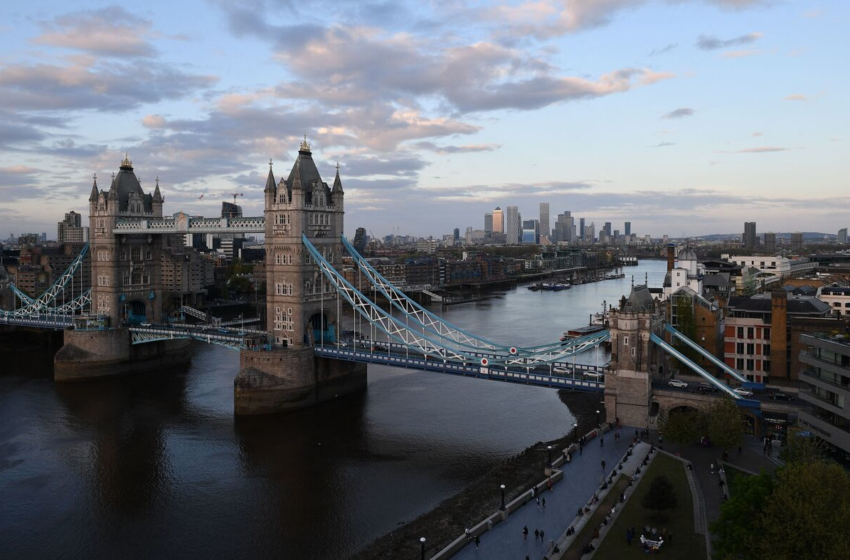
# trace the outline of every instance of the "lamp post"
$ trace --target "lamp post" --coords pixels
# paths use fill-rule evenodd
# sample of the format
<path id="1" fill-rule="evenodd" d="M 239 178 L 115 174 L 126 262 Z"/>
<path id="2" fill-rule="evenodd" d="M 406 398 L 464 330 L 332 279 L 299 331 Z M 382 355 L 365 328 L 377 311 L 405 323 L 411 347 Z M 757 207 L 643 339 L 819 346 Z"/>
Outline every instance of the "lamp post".
<path id="1" fill-rule="evenodd" d="M 600 411 L 598 410 L 596 410 L 596 422 L 597 428 L 599 425 L 599 417 Z"/>
<path id="2" fill-rule="evenodd" d="M 426 538 L 421 536 L 420 540 L 421 548 L 420 546 L 421 552 L 421 560 L 425 560 L 425 546 Z"/>
<path id="3" fill-rule="evenodd" d="M 576 423 L 573 424 L 574 434 L 574 440 L 578 441 L 577 440 L 578 438 L 577 434 L 578 424 Z"/>
<path id="4" fill-rule="evenodd" d="M 500 511 L 504 511 L 506 510 L 505 503 L 505 485 L 503 484 L 500 486 L 501 490 L 501 502 Z"/>
<path id="5" fill-rule="evenodd" d="M 550 444 L 548 447 L 547 445 L 548 457 L 548 464 L 547 466 L 551 467 L 552 463 L 551 454 L 552 450 L 552 446 Z"/>

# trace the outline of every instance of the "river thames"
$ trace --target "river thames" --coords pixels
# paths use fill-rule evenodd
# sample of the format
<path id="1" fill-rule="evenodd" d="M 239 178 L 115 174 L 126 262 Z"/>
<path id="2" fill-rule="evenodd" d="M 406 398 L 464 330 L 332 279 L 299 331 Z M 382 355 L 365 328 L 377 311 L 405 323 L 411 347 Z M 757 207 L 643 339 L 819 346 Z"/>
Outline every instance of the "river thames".
<path id="1" fill-rule="evenodd" d="M 0 558 L 140 558 L 235 557 L 305 559 L 343 558 L 463 489 L 484 471 L 537 441 L 557 438 L 569 430 L 573 418 L 554 390 L 498 383 L 433 373 L 369 366 L 368 390 L 312 409 L 281 416 L 244 419 L 233 417 L 233 381 L 238 369 L 238 353 L 223 348 L 198 344 L 191 367 L 175 372 L 73 384 L 54 384 L 49 356 L 26 356 L 24 367 L 0 364 Z M 587 324 L 589 316 L 628 293 L 632 274 L 638 284 L 648 275 L 650 286 L 661 286 L 666 264 L 658 259 L 624 269 L 627 278 L 579 286 L 564 292 L 531 292 L 523 286 L 482 302 L 448 308 L 442 315 L 467 330 L 506 344 L 531 345 L 555 340 L 567 329 Z M 593 351 L 583 359 L 593 364 Z"/>

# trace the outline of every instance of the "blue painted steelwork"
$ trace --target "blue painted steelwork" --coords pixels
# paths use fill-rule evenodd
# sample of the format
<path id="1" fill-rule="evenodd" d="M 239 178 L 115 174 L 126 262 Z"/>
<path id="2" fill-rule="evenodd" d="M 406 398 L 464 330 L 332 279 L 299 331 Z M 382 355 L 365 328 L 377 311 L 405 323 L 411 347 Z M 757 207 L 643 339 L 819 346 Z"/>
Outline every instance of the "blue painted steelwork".
<path id="1" fill-rule="evenodd" d="M 745 388 L 750 388 L 764 390 L 764 383 L 757 383 L 748 381 L 745 377 L 729 366 L 724 362 L 697 344 L 668 323 L 665 323 L 665 329 L 673 336 L 683 342 L 737 380 L 742 383 Z"/>
<path id="2" fill-rule="evenodd" d="M 0 315 L 0 325 L 7 325 L 32 327 L 59 330 L 63 330 L 72 326 L 74 318 L 73 315 L 32 314 L 27 316 L 19 317 L 11 315 Z"/>
<path id="3" fill-rule="evenodd" d="M 218 329 L 214 330 L 199 328 L 176 328 L 170 325 L 153 325 L 140 327 L 130 327 L 131 343 L 135 345 L 165 340 L 190 339 L 226 347 L 233 350 L 270 350 L 270 344 L 266 341 L 259 344 L 246 344 L 246 339 L 256 338 L 257 333 L 231 329 Z"/>
<path id="4" fill-rule="evenodd" d="M 652 342 L 674 357 L 693 371 L 737 401 L 743 400 L 742 396 L 736 393 L 726 385 L 718 380 L 712 375 L 691 360 L 682 353 L 670 345 L 660 337 L 653 332 L 650 338 Z"/>
<path id="5" fill-rule="evenodd" d="M 407 356 L 400 354 L 370 352 L 349 348 L 314 347 L 314 355 L 326 358 L 363 363 L 369 363 L 450 374 L 483 379 L 552 388 L 560 388 L 600 393 L 604 391 L 604 383 L 600 381 L 592 381 L 538 372 L 529 372 L 514 368 L 501 369 L 460 364 L 447 360 L 429 360 L 422 356 Z"/>

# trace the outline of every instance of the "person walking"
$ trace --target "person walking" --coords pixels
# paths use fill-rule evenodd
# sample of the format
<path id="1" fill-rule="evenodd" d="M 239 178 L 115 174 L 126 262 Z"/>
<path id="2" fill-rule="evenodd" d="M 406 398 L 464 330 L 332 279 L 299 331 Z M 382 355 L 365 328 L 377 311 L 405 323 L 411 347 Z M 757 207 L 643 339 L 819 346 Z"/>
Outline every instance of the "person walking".
<path id="1" fill-rule="evenodd" d="M 478 549 L 480 544 L 480 540 L 479 536 L 476 535 L 474 539 L 474 541 L 476 549 Z"/>
<path id="2" fill-rule="evenodd" d="M 544 542 L 545 534 L 543 530 L 541 528 L 540 533 L 540 541 L 543 542 Z"/>
<path id="3" fill-rule="evenodd" d="M 541 501 L 539 496 L 536 497 L 536 503 L 539 510 L 541 506 Z"/>
<path id="4" fill-rule="evenodd" d="M 524 541 L 528 539 L 527 538 L 529 531 L 527 527 L 528 526 L 524 526 L 522 530 L 523 539 Z"/>
<path id="5" fill-rule="evenodd" d="M 606 467 L 606 463 L 605 460 L 602 460 L 601 463 L 601 467 L 603 472 L 604 472 Z"/>
<path id="6" fill-rule="evenodd" d="M 600 447 L 604 447 L 604 437 L 600 436 Z"/>
<path id="7" fill-rule="evenodd" d="M 545 497 L 543 497 L 541 502 L 542 504 L 542 508 L 544 508 L 544 510 L 546 506 L 546 502 Z"/>
<path id="8" fill-rule="evenodd" d="M 632 543 L 633 535 L 631 528 L 627 528 L 626 532 L 626 536 L 627 544 L 629 547 Z"/>
<path id="9" fill-rule="evenodd" d="M 536 543 L 539 539 L 540 535 L 540 531 L 537 529 L 536 528 L 534 532 L 535 538 Z"/>
<path id="10" fill-rule="evenodd" d="M 714 462 L 711 462 L 710 467 L 711 476 L 715 474 L 715 466 Z"/>

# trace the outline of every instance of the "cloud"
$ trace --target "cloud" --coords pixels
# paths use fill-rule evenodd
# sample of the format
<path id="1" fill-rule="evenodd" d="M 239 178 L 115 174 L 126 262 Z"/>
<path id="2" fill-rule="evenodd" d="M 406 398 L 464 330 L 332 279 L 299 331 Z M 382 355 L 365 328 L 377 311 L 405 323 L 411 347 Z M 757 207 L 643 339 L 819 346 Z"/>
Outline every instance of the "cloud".
<path id="1" fill-rule="evenodd" d="M 764 53 L 760 50 L 736 50 L 734 51 L 727 51 L 721 54 L 724 58 L 742 58 L 746 57 L 755 56 Z"/>
<path id="2" fill-rule="evenodd" d="M 806 95 L 802 94 L 793 94 L 784 98 L 785 100 L 794 101 L 804 101 L 802 102 L 808 101 L 808 99 Z"/>
<path id="3" fill-rule="evenodd" d="M 150 114 L 143 117 L 142 122 L 143 126 L 147 128 L 156 129 L 165 127 L 167 123 L 166 119 L 160 115 L 154 114 Z"/>
<path id="4" fill-rule="evenodd" d="M 481 152 L 490 152 L 500 149 L 502 145 L 496 144 L 472 144 L 457 146 L 440 146 L 432 142 L 427 142 L 423 141 L 412 144 L 413 148 L 434 152 L 438 154 L 445 155 Z"/>
<path id="5" fill-rule="evenodd" d="M 656 145 L 650 147 L 659 148 L 674 146 L 676 145 L 675 143 L 667 142 L 663 142 Z"/>
<path id="6" fill-rule="evenodd" d="M 658 56 L 664 54 L 673 50 L 678 47 L 678 43 L 672 43 L 663 47 L 654 49 L 650 52 L 648 56 Z"/>
<path id="7" fill-rule="evenodd" d="M 734 151 L 723 151 L 718 153 L 767 153 L 788 151 L 792 148 L 778 147 L 767 146 L 763 147 L 757 147 L 745 149 Z"/>
<path id="8" fill-rule="evenodd" d="M 725 40 L 717 38 L 713 36 L 705 35 L 700 35 L 695 46 L 703 50 L 714 50 L 743 45 L 754 43 L 764 35 L 759 32 L 754 32 Z"/>
<path id="9" fill-rule="evenodd" d="M 103 9 L 80 11 L 58 17 L 51 21 L 41 23 L 43 33 L 33 39 L 32 43 L 82 51 L 101 56 L 126 58 L 131 57 L 154 57 L 158 52 L 148 40 L 152 36 L 151 21 L 140 18 L 128 12 L 119 6 L 110 6 Z"/>
<path id="10" fill-rule="evenodd" d="M 695 114 L 695 110 L 691 108 L 683 107 L 685 108 L 679 108 L 665 114 L 660 118 L 667 119 L 679 119 L 693 116 Z"/>

